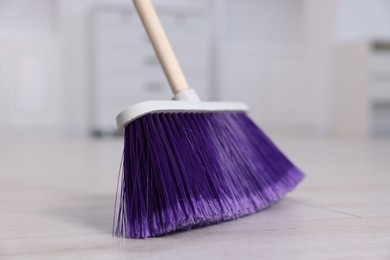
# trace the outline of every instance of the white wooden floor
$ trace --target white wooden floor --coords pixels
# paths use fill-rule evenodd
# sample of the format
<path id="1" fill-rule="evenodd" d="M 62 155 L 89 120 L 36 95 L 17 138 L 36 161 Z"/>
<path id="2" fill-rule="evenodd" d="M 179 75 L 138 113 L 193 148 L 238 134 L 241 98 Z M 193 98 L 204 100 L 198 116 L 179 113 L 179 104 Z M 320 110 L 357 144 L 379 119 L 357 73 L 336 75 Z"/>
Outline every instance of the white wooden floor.
<path id="1" fill-rule="evenodd" d="M 336 141 L 314 138 L 274 138 L 278 144 L 307 174 L 305 182 L 294 192 L 274 207 L 249 217 L 227 223 L 156 239 L 140 240 L 124 240 L 112 238 L 111 229 L 116 182 L 122 146 L 121 140 L 80 140 L 0 138 L 0 259 L 197 259 L 341 259 L 390 259 L 390 141 Z"/>

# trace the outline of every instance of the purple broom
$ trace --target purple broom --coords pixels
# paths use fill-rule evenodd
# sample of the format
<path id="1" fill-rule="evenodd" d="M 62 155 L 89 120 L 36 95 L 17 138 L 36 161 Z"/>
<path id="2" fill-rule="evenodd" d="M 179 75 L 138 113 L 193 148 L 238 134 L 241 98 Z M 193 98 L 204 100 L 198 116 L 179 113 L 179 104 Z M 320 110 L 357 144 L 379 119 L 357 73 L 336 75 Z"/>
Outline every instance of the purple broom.
<path id="1" fill-rule="evenodd" d="M 133 0 L 175 96 L 173 101 L 150 101 L 137 104 L 125 110 L 117 116 L 118 129 L 125 132 L 119 203 L 114 223 L 114 236 L 130 238 L 142 238 L 162 236 L 170 233 L 192 229 L 235 219 L 257 212 L 270 206 L 280 199 L 303 179 L 303 175 L 279 150 L 271 141 L 251 120 L 246 114 L 248 107 L 241 103 L 213 102 L 201 102 L 195 91 L 189 88 L 153 6 L 150 0 Z"/>

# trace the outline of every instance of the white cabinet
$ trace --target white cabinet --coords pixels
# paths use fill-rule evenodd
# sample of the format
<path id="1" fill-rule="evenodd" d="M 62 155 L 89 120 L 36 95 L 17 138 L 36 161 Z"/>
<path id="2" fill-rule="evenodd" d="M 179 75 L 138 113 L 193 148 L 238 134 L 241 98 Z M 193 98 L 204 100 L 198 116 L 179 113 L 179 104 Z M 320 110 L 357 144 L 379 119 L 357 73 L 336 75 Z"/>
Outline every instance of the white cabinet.
<path id="1" fill-rule="evenodd" d="M 91 82 L 93 95 L 91 104 L 92 108 L 92 130 L 98 134 L 110 133 L 115 132 L 115 116 L 125 108 L 136 103 L 149 100 L 169 100 L 173 97 L 167 82 L 142 25 L 135 11 L 131 6 L 105 6 L 95 8 L 91 15 L 91 40 L 90 40 L 92 64 Z M 210 38 L 210 22 L 207 10 L 208 5 L 205 1 L 203 6 L 191 7 L 181 6 L 163 7 L 157 6 L 157 10 L 165 28 L 191 87 L 195 88 L 203 100 L 210 100 L 211 65 L 212 48 Z"/>
<path id="2" fill-rule="evenodd" d="M 333 115 L 333 129 L 337 134 L 353 136 L 371 136 L 390 135 L 390 41 L 375 41 L 375 42 L 349 44 L 337 48 L 335 56 L 335 92 L 334 90 L 335 109 Z"/>

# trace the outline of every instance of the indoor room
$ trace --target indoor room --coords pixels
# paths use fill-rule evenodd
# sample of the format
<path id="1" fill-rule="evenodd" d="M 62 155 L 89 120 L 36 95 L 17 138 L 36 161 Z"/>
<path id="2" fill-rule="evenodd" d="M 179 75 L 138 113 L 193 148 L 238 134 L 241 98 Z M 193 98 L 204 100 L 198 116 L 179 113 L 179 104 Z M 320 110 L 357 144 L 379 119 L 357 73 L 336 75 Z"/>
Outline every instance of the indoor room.
<path id="1" fill-rule="evenodd" d="M 55 0 L 0 0 L 0 259 L 328 259 L 390 259 L 390 87 L 390 0 Z"/>

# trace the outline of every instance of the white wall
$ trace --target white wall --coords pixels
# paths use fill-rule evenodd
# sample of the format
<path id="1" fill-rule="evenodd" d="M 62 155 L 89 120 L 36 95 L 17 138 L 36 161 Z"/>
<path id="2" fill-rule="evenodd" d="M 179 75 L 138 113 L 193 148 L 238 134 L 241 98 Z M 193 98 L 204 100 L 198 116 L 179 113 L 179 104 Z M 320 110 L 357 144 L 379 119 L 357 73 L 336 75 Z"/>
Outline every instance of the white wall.
<path id="1" fill-rule="evenodd" d="M 337 40 L 340 42 L 346 42 L 376 39 L 390 39 L 390 0 L 340 0 L 338 8 L 338 17 Z"/>
<path id="2" fill-rule="evenodd" d="M 243 100 L 249 103 L 252 117 L 264 127 L 288 132 L 295 131 L 329 133 L 331 121 L 331 107 L 332 67 L 331 56 L 336 37 L 337 5 L 337 0 L 273 0 L 244 0 L 240 1 L 228 0 L 225 5 L 220 39 L 221 50 L 219 54 L 220 58 L 220 99 Z"/>
<path id="3" fill-rule="evenodd" d="M 220 65 L 219 98 L 225 100 L 235 100 L 247 102 L 251 108 L 251 116 L 264 127 L 297 129 L 307 128 L 309 123 L 305 107 L 300 100 L 307 98 L 305 75 L 306 65 L 304 49 L 304 3 L 300 0 L 245 0 L 239 1 L 229 0 L 224 2 L 223 12 L 220 16 L 222 20 L 220 27 Z"/>
<path id="4" fill-rule="evenodd" d="M 52 32 L 54 29 L 55 21 L 54 4 L 53 0 L 1 0 L 0 3 L 0 31 L 3 35 L 4 33 L 13 34 L 19 32 L 35 33 L 40 32 L 38 33 Z"/>
<path id="5" fill-rule="evenodd" d="M 59 36 L 55 27 L 54 1 L 48 0 L 1 0 L 0 5 L 0 110 L 0 123 L 2 130 L 11 132 L 20 131 L 58 131 L 62 126 L 61 122 L 62 114 L 61 90 Z"/>
<path id="6" fill-rule="evenodd" d="M 331 126 L 331 94 L 333 83 L 332 76 L 332 62 L 333 48 L 335 44 L 337 21 L 337 0 L 305 0 L 305 51 L 307 63 L 306 79 L 307 89 L 308 92 L 306 98 L 300 101 L 306 106 L 306 110 L 309 115 L 311 128 L 314 132 L 321 133 L 329 133 Z"/>

